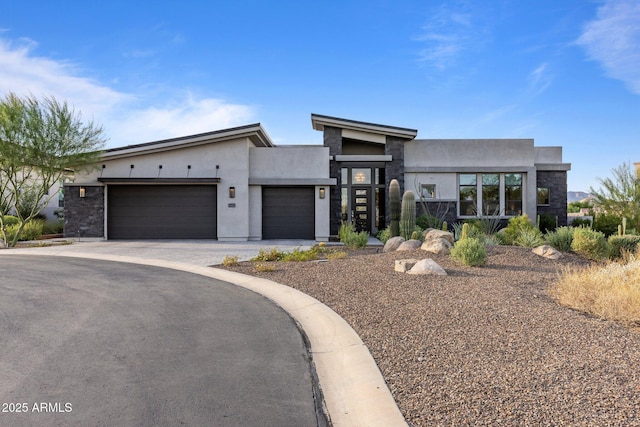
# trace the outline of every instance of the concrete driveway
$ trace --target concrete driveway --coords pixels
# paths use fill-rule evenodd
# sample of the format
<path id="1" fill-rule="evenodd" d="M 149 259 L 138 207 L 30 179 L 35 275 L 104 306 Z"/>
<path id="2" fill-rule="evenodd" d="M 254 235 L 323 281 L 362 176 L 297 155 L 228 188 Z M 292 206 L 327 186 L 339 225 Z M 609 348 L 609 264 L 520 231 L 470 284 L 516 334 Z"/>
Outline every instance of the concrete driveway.
<path id="1" fill-rule="evenodd" d="M 287 313 L 262 296 L 248 290 L 209 277 L 152 266 L 64 257 L 8 255 L 0 257 L 0 335 L 2 339 L 0 350 L 0 425 L 22 426 L 79 425 L 156 426 L 160 425 L 273 426 L 317 426 L 310 360 L 301 333 Z"/>
<path id="2" fill-rule="evenodd" d="M 22 255 L 38 258 L 42 255 L 81 259 L 80 264 L 87 266 L 85 279 L 93 277 L 93 262 L 98 261 L 112 261 L 161 267 L 178 271 L 194 273 L 201 276 L 214 279 L 247 289 L 267 298 L 289 314 L 304 332 L 309 344 L 312 363 L 317 379 L 314 383 L 321 390 L 323 407 L 333 425 L 359 425 L 387 427 L 407 425 L 392 396 L 371 354 L 360 338 L 347 322 L 319 301 L 292 288 L 264 279 L 252 277 L 209 267 L 221 263 L 226 256 L 237 256 L 241 260 L 247 260 L 263 249 L 277 248 L 288 252 L 297 248 L 306 249 L 317 242 L 311 241 L 281 241 L 240 242 L 234 243 L 196 240 L 186 241 L 88 241 L 83 239 L 70 245 L 0 250 L 0 265 L 4 264 L 5 256 Z M 128 275 L 123 274 L 117 280 L 126 282 Z M 49 327 L 55 328 L 57 318 L 53 318 Z M 374 239 L 370 239 L 370 244 L 381 244 Z M 304 425 L 299 422 L 279 425 Z M 4 422 L 0 412 L 0 426 Z M 0 370 L 4 366 L 0 358 Z M 172 285 L 180 287 L 178 281 Z M 268 425 L 263 421 L 257 425 Z"/>

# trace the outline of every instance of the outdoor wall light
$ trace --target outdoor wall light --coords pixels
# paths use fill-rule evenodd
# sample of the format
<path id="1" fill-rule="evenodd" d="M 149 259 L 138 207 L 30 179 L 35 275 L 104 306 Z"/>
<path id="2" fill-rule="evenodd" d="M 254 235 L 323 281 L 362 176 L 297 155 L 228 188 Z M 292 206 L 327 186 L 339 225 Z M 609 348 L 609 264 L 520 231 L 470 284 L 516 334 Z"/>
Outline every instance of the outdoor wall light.
<path id="1" fill-rule="evenodd" d="M 86 194 L 86 190 L 85 187 L 79 187 L 79 197 L 81 198 L 85 198 Z"/>
<path id="2" fill-rule="evenodd" d="M 325 199 L 326 191 L 324 187 L 320 187 L 322 188 L 319 188 L 319 198 L 321 199 Z"/>
<path id="3" fill-rule="evenodd" d="M 235 198 L 236 193 L 235 191 L 235 187 L 229 187 L 229 198 Z"/>

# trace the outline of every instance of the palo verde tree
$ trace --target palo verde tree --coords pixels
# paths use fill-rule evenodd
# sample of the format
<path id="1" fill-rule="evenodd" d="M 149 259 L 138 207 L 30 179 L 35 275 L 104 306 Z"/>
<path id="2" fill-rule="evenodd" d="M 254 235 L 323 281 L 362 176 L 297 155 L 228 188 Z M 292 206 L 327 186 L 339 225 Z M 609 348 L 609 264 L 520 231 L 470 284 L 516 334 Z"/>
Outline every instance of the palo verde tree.
<path id="1" fill-rule="evenodd" d="M 620 218 L 627 218 L 640 232 L 640 177 L 637 176 L 633 167 L 630 163 L 624 163 L 618 167 L 611 170 L 614 177 L 605 179 L 597 178 L 601 185 L 600 190 L 589 189 L 594 200 L 594 204 L 600 208 L 609 215 L 614 215 Z"/>
<path id="2" fill-rule="evenodd" d="M 40 99 L 33 96 L 21 98 L 14 93 L 10 93 L 0 100 L 0 237 L 6 246 L 15 246 L 26 223 L 36 217 L 56 194 L 49 194 L 49 190 L 55 183 L 60 182 L 69 171 L 78 170 L 96 164 L 106 141 L 103 137 L 103 127 L 95 125 L 92 121 L 83 122 L 81 115 L 65 102 L 60 103 L 51 96 Z M 8 242 L 4 216 L 11 213 L 18 218 L 17 231 Z"/>

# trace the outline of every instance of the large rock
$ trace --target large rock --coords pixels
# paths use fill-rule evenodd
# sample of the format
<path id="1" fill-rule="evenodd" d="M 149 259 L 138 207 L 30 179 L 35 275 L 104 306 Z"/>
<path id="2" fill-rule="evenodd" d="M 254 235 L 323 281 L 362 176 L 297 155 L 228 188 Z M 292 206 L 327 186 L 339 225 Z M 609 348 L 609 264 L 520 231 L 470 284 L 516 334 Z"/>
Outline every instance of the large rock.
<path id="1" fill-rule="evenodd" d="M 440 230 L 436 229 L 427 229 L 423 234 L 423 239 L 425 242 L 434 240 L 443 239 L 447 241 L 452 245 L 455 243 L 454 236 L 453 234 L 447 231 Z"/>
<path id="2" fill-rule="evenodd" d="M 446 271 L 439 266 L 436 262 L 431 259 L 424 259 L 417 262 L 407 273 L 415 275 L 434 275 L 445 276 L 447 275 Z"/>
<path id="3" fill-rule="evenodd" d="M 533 249 L 532 252 L 537 255 L 544 257 L 544 258 L 556 260 L 562 257 L 562 253 L 557 250 L 551 246 L 546 244 Z"/>
<path id="4" fill-rule="evenodd" d="M 400 246 L 395 250 L 398 251 L 404 251 L 419 249 L 422 243 L 420 240 L 416 240 L 412 239 L 404 242 L 400 244 Z"/>
<path id="5" fill-rule="evenodd" d="M 446 239 L 442 239 L 438 238 L 439 239 L 429 240 L 422 243 L 421 249 L 428 252 L 435 254 L 449 254 L 451 249 L 453 245 Z"/>
<path id="6" fill-rule="evenodd" d="M 405 241 L 404 238 L 400 237 L 401 236 L 397 236 L 389 239 L 385 244 L 383 250 L 383 252 L 392 252 L 396 251 L 401 244 Z"/>
<path id="7" fill-rule="evenodd" d="M 404 259 L 400 260 L 396 260 L 395 263 L 395 271 L 404 273 L 411 269 L 419 260 L 415 259 Z"/>

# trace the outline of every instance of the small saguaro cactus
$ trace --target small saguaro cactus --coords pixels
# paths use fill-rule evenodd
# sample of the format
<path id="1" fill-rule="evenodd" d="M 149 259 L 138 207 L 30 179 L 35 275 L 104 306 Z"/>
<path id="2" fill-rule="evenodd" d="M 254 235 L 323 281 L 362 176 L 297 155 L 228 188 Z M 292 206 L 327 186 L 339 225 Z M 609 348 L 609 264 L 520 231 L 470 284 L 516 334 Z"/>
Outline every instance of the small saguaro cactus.
<path id="1" fill-rule="evenodd" d="M 400 188 L 399 183 L 396 179 L 392 179 L 390 183 L 389 188 L 389 198 L 390 220 L 390 236 L 395 237 L 400 235 L 399 223 L 400 219 L 401 208 L 400 193 Z"/>
<path id="2" fill-rule="evenodd" d="M 467 223 L 463 223 L 462 228 L 461 235 L 459 240 L 465 240 L 468 236 L 469 224 Z"/>
<path id="3" fill-rule="evenodd" d="M 408 190 L 403 194 L 402 201 L 400 227 L 400 236 L 407 240 L 411 239 L 411 233 L 415 230 L 416 224 L 416 209 L 415 196 L 412 190 Z"/>
<path id="4" fill-rule="evenodd" d="M 442 226 L 442 231 L 448 231 L 448 225 L 447 221 L 443 221 Z"/>

